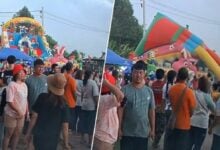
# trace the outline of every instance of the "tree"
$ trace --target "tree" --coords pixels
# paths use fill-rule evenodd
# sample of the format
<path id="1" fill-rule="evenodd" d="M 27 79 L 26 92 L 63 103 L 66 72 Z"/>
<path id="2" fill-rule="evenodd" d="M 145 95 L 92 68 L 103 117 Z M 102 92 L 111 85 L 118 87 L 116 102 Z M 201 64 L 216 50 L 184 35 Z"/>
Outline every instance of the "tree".
<path id="1" fill-rule="evenodd" d="M 54 40 L 51 36 L 47 35 L 46 36 L 47 41 L 49 45 L 50 50 L 51 49 L 55 48 L 54 47 L 57 43 L 58 42 Z"/>
<path id="2" fill-rule="evenodd" d="M 32 15 L 26 6 L 23 7 L 23 8 L 16 13 L 13 17 L 13 18 L 20 17 L 29 17 L 34 19 L 33 15 Z"/>
<path id="3" fill-rule="evenodd" d="M 131 4 L 129 0 L 116 0 L 115 3 L 113 17 L 110 36 L 109 48 L 113 49 L 114 50 L 120 55 L 124 56 L 128 56 L 128 54 L 129 52 L 134 50 L 138 44 L 142 37 L 142 27 L 138 24 L 138 20 L 133 16 L 133 10 Z"/>

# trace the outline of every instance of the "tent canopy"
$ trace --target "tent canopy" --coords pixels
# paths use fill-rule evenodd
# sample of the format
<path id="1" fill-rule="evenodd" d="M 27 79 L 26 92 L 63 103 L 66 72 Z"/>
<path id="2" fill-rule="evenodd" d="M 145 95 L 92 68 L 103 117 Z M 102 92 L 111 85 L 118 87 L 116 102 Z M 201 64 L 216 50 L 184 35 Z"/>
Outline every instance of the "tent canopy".
<path id="1" fill-rule="evenodd" d="M 14 55 L 16 58 L 17 59 L 28 61 L 32 61 L 31 62 L 35 60 L 30 56 L 24 53 L 17 49 L 11 48 L 3 48 L 1 49 L 0 50 L 0 59 L 8 59 L 6 58 L 10 55 Z"/>
<path id="2" fill-rule="evenodd" d="M 114 52 L 112 52 L 114 51 L 108 48 L 107 52 L 106 63 L 107 64 L 119 65 L 124 66 L 131 66 L 132 64 L 133 63 L 129 60 L 120 56 Z"/>

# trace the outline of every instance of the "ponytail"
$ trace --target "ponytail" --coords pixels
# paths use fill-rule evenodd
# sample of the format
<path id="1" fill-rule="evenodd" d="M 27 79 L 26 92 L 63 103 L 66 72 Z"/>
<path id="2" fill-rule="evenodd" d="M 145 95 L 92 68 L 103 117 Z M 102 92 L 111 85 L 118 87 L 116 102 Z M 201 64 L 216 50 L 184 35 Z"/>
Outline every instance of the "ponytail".
<path id="1" fill-rule="evenodd" d="M 86 70 L 84 76 L 83 82 L 83 86 L 86 86 L 88 81 L 91 76 L 92 72 L 88 70 Z"/>

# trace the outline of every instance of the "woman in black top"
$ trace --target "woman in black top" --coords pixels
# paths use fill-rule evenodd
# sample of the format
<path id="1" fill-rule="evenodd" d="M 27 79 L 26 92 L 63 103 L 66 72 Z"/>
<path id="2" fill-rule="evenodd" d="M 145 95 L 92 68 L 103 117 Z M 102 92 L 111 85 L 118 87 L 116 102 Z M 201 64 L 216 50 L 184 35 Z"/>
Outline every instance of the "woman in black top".
<path id="1" fill-rule="evenodd" d="M 56 74 L 48 76 L 47 82 L 48 84 L 48 89 L 49 93 L 44 93 L 40 94 L 32 108 L 32 111 L 33 109 L 31 120 L 28 129 L 27 133 L 25 136 L 26 140 L 30 139 L 31 132 L 33 132 L 33 141 L 35 149 L 36 150 L 56 150 L 58 144 L 60 131 L 67 126 L 68 126 L 69 116 L 68 108 L 63 97 L 65 84 L 66 84 L 66 80 L 63 74 L 59 73 L 56 73 Z M 68 147 L 68 140 L 66 139 L 67 143 Z M 68 138 L 69 137 L 65 137 L 63 138 Z M 69 149 L 71 148 L 66 147 Z"/>

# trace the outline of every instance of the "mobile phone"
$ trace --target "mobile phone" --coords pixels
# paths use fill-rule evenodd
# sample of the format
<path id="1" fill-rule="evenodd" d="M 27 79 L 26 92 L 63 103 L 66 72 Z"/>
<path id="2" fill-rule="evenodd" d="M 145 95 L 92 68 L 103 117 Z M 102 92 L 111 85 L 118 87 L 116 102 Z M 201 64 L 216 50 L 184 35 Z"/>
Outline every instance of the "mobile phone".
<path id="1" fill-rule="evenodd" d="M 120 102 L 120 107 L 124 107 L 126 105 L 127 101 L 127 97 L 125 95 L 124 97 L 121 103 Z"/>

